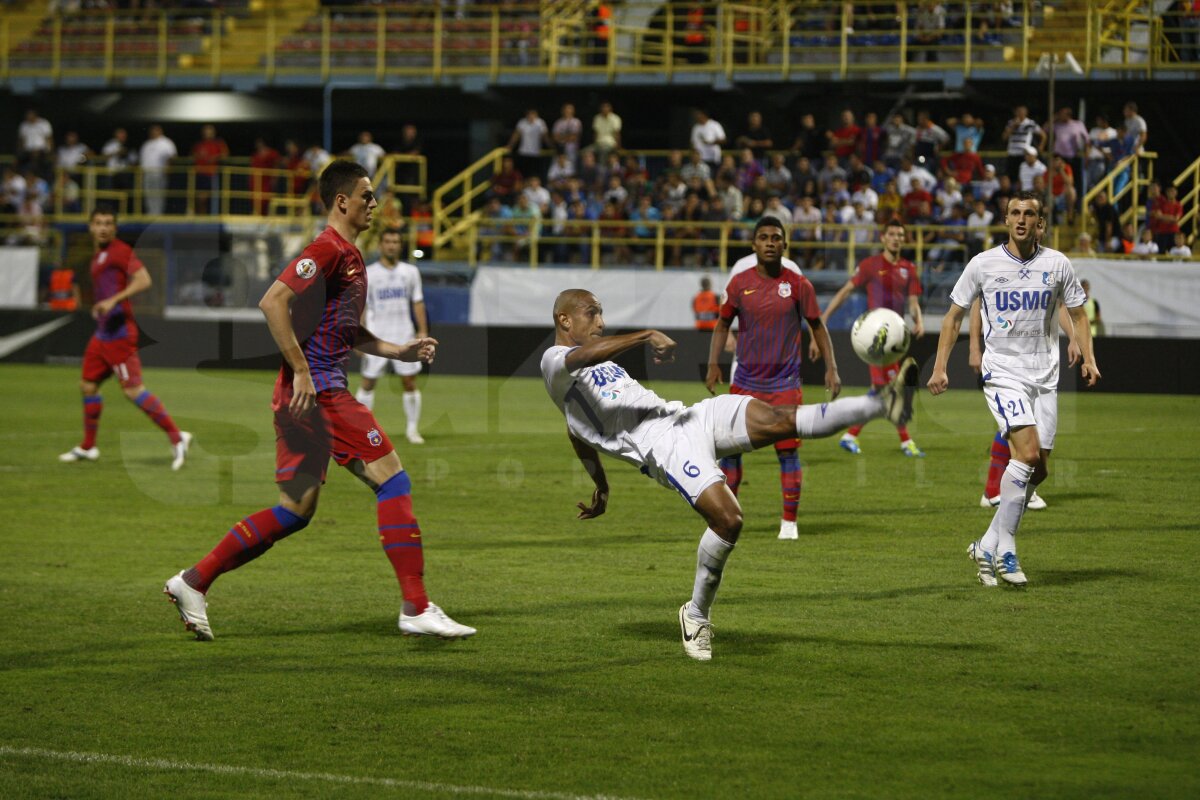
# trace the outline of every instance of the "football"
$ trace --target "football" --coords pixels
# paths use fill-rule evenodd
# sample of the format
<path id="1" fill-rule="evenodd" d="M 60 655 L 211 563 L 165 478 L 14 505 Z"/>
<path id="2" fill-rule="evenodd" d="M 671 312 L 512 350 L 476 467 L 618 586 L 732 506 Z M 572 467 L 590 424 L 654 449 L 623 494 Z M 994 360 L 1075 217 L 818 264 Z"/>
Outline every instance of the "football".
<path id="1" fill-rule="evenodd" d="M 880 308 L 869 311 L 861 315 L 854 323 L 851 333 L 851 341 L 856 354 L 866 363 L 877 366 L 887 366 L 899 361 L 908 351 L 911 341 L 911 334 L 903 318 L 894 311 Z"/>

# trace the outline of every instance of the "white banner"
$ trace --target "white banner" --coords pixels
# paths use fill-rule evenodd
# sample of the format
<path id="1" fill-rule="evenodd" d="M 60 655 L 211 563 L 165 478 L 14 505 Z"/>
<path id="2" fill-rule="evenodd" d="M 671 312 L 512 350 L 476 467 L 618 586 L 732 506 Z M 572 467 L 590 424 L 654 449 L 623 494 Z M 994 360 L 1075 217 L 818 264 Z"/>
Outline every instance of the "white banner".
<path id="1" fill-rule="evenodd" d="M 1200 338 L 1200 262 L 1135 261 L 1076 257 L 1071 259 L 1079 279 L 1089 281 L 1091 295 L 1100 306 L 1100 314 L 1108 336 Z"/>
<path id="2" fill-rule="evenodd" d="M 0 247 L 0 307 L 35 308 L 37 304 L 39 254 L 37 248 L 21 247 Z"/>
<path id="3" fill-rule="evenodd" d="M 484 325 L 548 327 L 552 325 L 552 308 L 556 296 L 565 289 L 577 288 L 589 290 L 599 299 L 603 307 L 606 325 L 619 328 L 694 328 L 691 300 L 700 290 L 699 273 L 617 269 L 583 269 L 484 267 L 478 268 L 471 288 L 470 325 Z M 711 276 L 715 287 L 723 287 L 724 277 L 716 273 Z"/>

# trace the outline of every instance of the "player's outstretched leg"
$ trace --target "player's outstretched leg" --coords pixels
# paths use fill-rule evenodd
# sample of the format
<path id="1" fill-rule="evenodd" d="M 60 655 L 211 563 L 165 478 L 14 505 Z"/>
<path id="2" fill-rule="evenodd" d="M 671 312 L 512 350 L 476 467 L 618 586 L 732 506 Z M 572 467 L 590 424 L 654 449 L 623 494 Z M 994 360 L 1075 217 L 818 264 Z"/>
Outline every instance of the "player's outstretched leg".
<path id="1" fill-rule="evenodd" d="M 257 512 L 237 522 L 218 543 L 214 549 L 192 567 L 167 580 L 164 591 L 175 605 L 186 627 L 195 633 L 197 639 L 210 641 L 214 638 L 207 617 L 206 593 L 218 577 L 255 559 L 272 547 L 274 543 L 307 526 L 309 518 L 295 513 L 280 505 Z"/>
<path id="2" fill-rule="evenodd" d="M 789 407 L 750 403 L 747 412 L 747 425 L 752 444 L 757 447 L 795 436 L 804 439 L 829 437 L 849 426 L 882 417 L 897 425 L 905 424 L 912 416 L 912 403 L 919 373 L 915 359 L 906 358 L 893 380 L 878 393 L 852 398 L 842 398 L 828 403 Z M 794 411 L 794 420 L 784 420 L 772 409 Z"/>
<path id="3" fill-rule="evenodd" d="M 395 571 L 404 598 L 398 624 L 404 635 L 427 635 L 447 639 L 468 638 L 476 633 L 476 629 L 456 622 L 428 599 L 423 581 L 423 549 L 419 525 L 413 513 L 410 478 L 402 468 L 376 488 L 378 522 L 381 544 Z"/>

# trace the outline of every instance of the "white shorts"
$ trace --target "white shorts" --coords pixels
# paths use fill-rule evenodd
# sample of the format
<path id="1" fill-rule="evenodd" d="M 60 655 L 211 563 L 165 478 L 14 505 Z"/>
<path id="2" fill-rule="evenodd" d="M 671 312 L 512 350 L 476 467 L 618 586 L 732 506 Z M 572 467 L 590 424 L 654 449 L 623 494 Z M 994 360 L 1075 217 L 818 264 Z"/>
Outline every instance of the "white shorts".
<path id="1" fill-rule="evenodd" d="M 692 506 L 707 487 L 725 478 L 716 461 L 721 457 L 753 450 L 748 433 L 745 409 L 753 398 L 746 395 L 722 395 L 691 405 L 655 424 L 663 429 L 649 449 L 642 471 L 666 487 L 677 490 Z"/>
<path id="2" fill-rule="evenodd" d="M 1052 450 L 1054 444 L 1058 422 L 1057 390 L 1037 386 L 1002 376 L 990 377 L 982 389 L 999 428 L 1007 436 L 1012 428 L 1036 425 L 1040 449 Z"/>
<path id="3" fill-rule="evenodd" d="M 364 378 L 375 380 L 385 372 L 389 363 L 397 375 L 408 377 L 418 375 L 422 370 L 422 362 L 409 362 L 381 357 L 367 354 L 362 354 L 361 374 Z"/>

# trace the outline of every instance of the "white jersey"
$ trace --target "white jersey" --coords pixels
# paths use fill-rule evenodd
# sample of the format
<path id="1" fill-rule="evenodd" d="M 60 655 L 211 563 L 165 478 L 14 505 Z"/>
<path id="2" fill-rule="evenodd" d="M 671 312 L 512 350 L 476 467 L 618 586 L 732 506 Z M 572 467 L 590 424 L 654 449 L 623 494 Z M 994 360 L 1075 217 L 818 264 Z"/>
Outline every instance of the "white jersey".
<path id="1" fill-rule="evenodd" d="M 1070 261 L 1060 252 L 1040 246 L 1029 260 L 1022 262 L 1002 245 L 985 251 L 971 259 L 949 297 L 958 307 L 969 308 L 975 297 L 981 297 L 984 350 L 982 367 L 984 374 L 1008 377 L 1049 389 L 1057 388 L 1059 370 L 1057 310 L 1060 301 L 1069 308 L 1081 307 L 1086 299 Z"/>
<path id="2" fill-rule="evenodd" d="M 640 467 L 645 466 L 652 446 L 663 431 L 663 427 L 655 423 L 682 410 L 685 406 L 679 401 L 666 401 L 630 377 L 623 368 L 611 361 L 568 371 L 565 360 L 572 347 L 557 345 L 550 348 L 542 355 L 541 368 L 547 390 L 552 400 L 566 418 L 568 429 L 573 436 L 598 450 Z"/>
<path id="3" fill-rule="evenodd" d="M 384 266 L 380 261 L 367 266 L 366 326 L 373 334 L 386 341 L 402 343 L 414 337 L 415 330 L 412 314 L 412 304 L 423 302 L 421 278 L 417 267 L 404 261 L 391 268 Z"/>

